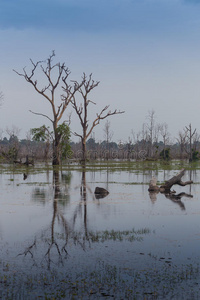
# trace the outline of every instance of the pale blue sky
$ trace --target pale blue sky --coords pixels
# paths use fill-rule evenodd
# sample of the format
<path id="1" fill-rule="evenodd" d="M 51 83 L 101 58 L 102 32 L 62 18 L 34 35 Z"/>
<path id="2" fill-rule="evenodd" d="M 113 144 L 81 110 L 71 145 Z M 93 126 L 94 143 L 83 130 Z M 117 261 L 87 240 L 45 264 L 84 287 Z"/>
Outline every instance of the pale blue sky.
<path id="1" fill-rule="evenodd" d="M 200 1 L 190 0 L 69 0 L 0 0 L 0 88 L 5 95 L 4 105 L 0 110 L 0 129 L 15 125 L 21 128 L 21 137 L 25 137 L 25 132 L 30 128 L 44 124 L 47 120 L 29 113 L 29 109 L 45 113 L 49 111 L 48 103 L 37 95 L 29 85 L 14 73 L 12 69 L 21 71 L 24 66 L 30 66 L 29 57 L 35 61 L 46 59 L 53 50 L 57 51 L 55 61 L 65 61 L 71 72 L 71 79 L 79 79 L 84 71 L 88 74 L 92 72 L 95 80 L 100 80 L 100 84 L 92 96 L 93 100 L 99 104 L 95 108 L 99 110 L 109 103 L 112 109 L 118 109 L 127 111 L 124 115 L 110 117 L 111 126 L 114 133 L 113 139 L 117 141 L 122 140 L 126 141 L 130 135 L 132 129 L 136 132 L 140 130 L 149 110 L 154 109 L 157 116 L 157 122 L 165 122 L 169 124 L 169 129 L 173 137 L 186 125 L 192 122 L 193 126 L 200 132 L 199 110 L 200 103 Z M 103 122 L 95 131 L 96 140 L 103 140 Z M 72 129 L 79 130 L 77 121 L 73 113 L 72 118 Z M 95 115 L 95 110 L 90 113 Z"/>

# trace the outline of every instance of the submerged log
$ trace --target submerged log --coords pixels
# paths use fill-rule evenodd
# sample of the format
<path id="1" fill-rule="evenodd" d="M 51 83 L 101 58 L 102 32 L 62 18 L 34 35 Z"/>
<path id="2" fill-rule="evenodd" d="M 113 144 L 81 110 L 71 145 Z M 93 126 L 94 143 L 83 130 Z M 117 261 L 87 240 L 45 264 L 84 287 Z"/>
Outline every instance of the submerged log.
<path id="1" fill-rule="evenodd" d="M 194 181 L 190 181 L 182 182 L 181 179 L 185 172 L 185 169 L 182 169 L 179 173 L 167 181 L 166 181 L 164 185 L 160 186 L 160 192 L 165 193 L 169 193 L 172 191 L 170 190 L 172 186 L 176 184 L 181 186 L 185 186 L 189 184 L 192 184 L 193 182 Z"/>

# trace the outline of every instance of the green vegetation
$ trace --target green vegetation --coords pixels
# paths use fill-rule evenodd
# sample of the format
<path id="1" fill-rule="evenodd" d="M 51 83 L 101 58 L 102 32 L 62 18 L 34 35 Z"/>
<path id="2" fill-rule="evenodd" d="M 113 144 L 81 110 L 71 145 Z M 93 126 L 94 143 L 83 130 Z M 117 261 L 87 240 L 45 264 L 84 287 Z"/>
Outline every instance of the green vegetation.
<path id="1" fill-rule="evenodd" d="M 160 157 L 163 159 L 168 161 L 170 158 L 170 148 L 165 148 L 167 149 L 163 149 L 160 153 Z"/>
<path id="2" fill-rule="evenodd" d="M 199 160 L 199 151 L 198 151 L 194 149 L 192 149 L 192 161 L 196 161 Z"/>
<path id="3" fill-rule="evenodd" d="M 71 171 L 75 170 L 80 172 L 85 171 L 90 172 L 88 171 L 97 172 L 102 171 L 115 172 L 126 171 L 132 173 L 144 173 L 152 171 L 174 170 L 177 171 L 182 169 L 191 170 L 200 170 L 200 161 L 198 160 L 188 164 L 188 161 L 177 160 L 163 161 L 162 160 L 158 161 L 147 161 L 149 160 L 141 161 L 127 161 L 121 160 L 115 161 L 111 160 L 105 161 L 89 161 L 84 167 L 78 163 L 73 161 L 63 162 L 62 166 L 58 167 L 58 170 L 65 171 Z M 37 163 L 33 166 L 29 166 L 29 167 L 22 165 L 5 164 L 1 163 L 0 166 L 0 173 L 2 172 L 20 174 L 23 172 L 28 172 L 33 174 L 37 174 L 41 173 L 55 169 L 51 164 L 50 160 L 48 163 Z"/>

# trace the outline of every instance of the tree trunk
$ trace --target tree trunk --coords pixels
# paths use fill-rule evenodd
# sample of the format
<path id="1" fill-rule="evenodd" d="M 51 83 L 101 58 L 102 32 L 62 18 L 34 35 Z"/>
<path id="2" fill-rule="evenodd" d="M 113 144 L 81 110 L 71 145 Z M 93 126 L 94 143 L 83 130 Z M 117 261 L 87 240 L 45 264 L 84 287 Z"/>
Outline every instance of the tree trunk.
<path id="1" fill-rule="evenodd" d="M 59 147 L 59 143 L 55 140 L 53 143 L 53 157 L 52 164 L 53 166 L 58 165 L 60 165 L 60 154 Z"/>
<path id="2" fill-rule="evenodd" d="M 60 165 L 60 138 L 57 131 L 57 124 L 58 123 L 54 122 L 54 133 L 53 150 L 53 157 L 52 164 L 53 166 L 58 165 Z"/>
<path id="3" fill-rule="evenodd" d="M 86 158 L 86 140 L 84 139 L 82 139 L 82 157 L 81 161 L 84 165 L 86 161 L 87 156 Z"/>

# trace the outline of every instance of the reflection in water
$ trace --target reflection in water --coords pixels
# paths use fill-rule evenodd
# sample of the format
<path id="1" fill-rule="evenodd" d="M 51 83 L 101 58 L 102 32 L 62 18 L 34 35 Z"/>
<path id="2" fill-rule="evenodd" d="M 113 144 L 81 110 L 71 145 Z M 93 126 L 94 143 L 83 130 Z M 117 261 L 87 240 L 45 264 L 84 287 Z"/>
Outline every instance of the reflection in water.
<path id="1" fill-rule="evenodd" d="M 45 201 L 47 201 L 51 199 L 53 193 L 53 200 L 57 199 L 58 202 L 64 206 L 65 206 L 69 203 L 70 199 L 70 190 L 69 192 L 71 181 L 72 176 L 71 172 L 60 172 L 56 170 L 54 170 L 53 175 L 53 192 L 51 186 L 48 186 L 48 190 L 45 186 L 40 187 L 40 186 L 35 187 L 32 193 L 32 200 L 45 204 Z M 47 173 L 48 175 L 48 179 L 49 177 L 49 173 Z M 49 182 L 49 181 L 50 180 L 46 181 Z"/>
<path id="2" fill-rule="evenodd" d="M 138 172 L 139 175 L 125 172 L 115 173 L 110 173 L 108 182 L 110 194 L 108 201 L 94 199 L 94 188 L 97 183 L 102 183 L 102 179 L 106 181 L 105 171 L 101 176 L 98 171 L 91 181 L 90 172 L 80 174 L 76 171 L 72 171 L 73 181 L 67 171 L 56 173 L 49 172 L 50 180 L 44 181 L 46 174 L 33 176 L 32 173 L 24 184 L 21 171 L 18 179 L 10 183 L 7 176 L 2 182 L 1 189 L 4 193 L 1 202 L 4 207 L 1 212 L 2 236 L 1 249 L 2 253 L 1 276 L 0 298 L 5 299 L 9 289 L 9 299 L 16 299 L 12 296 L 17 294 L 19 299 L 34 299 L 38 298 L 59 299 L 82 299 L 113 298 L 126 299 L 153 297 L 160 299 L 172 298 L 179 299 L 181 290 L 184 298 L 189 286 L 196 287 L 199 280 L 199 266 L 196 272 L 194 262 L 199 262 L 198 241 L 198 222 L 200 207 L 199 201 L 187 201 L 187 214 L 181 212 L 177 209 L 171 210 L 174 202 L 181 207 L 181 198 L 187 195 L 172 195 L 173 201 L 172 205 L 169 200 L 161 201 L 166 198 L 161 194 L 149 194 L 151 201 L 155 203 L 157 196 L 159 200 L 159 205 L 149 205 L 149 199 L 147 189 L 148 175 L 144 176 L 144 184 L 140 184 L 142 180 L 143 172 Z M 122 184 L 129 181 L 139 183 L 134 185 Z M 17 226 L 25 215 L 28 216 L 21 225 Z M 34 187 L 34 192 L 30 201 L 29 195 Z M 14 204 L 13 211 L 11 216 L 10 206 Z M 20 242 L 14 237 L 19 233 Z M 8 187 L 13 192 L 7 195 Z M 16 191 L 16 200 L 11 197 Z M 186 299 L 195 299 L 190 294 Z M 195 184 L 194 188 L 199 190 L 199 185 Z M 164 219 L 162 213 L 163 207 L 165 210 Z M 194 197 L 198 197 L 198 193 L 193 193 Z M 40 202 L 43 197 L 44 207 Z M 79 187 L 75 189 L 78 179 Z M 16 253 L 21 255 L 15 259 Z M 9 281 L 14 285 L 9 287 Z"/>
<path id="3" fill-rule="evenodd" d="M 182 192 L 183 193 L 176 194 L 172 193 L 168 194 L 162 193 L 161 194 L 161 195 L 165 195 L 166 198 L 171 200 L 174 203 L 178 205 L 179 205 L 182 210 L 185 210 L 185 206 L 183 202 L 181 200 L 182 197 L 193 198 L 193 195 Z M 157 195 L 161 193 L 159 191 L 155 191 L 157 192 L 149 192 L 149 196 L 151 201 L 153 204 L 155 203 L 157 199 Z"/>
<path id="4" fill-rule="evenodd" d="M 38 201 L 44 203 L 45 203 L 45 201 L 47 197 L 47 193 L 46 189 L 38 187 L 36 187 L 33 192 L 32 197 L 32 199 L 36 200 L 34 201 Z"/>
<path id="5" fill-rule="evenodd" d="M 160 192 L 158 191 L 154 192 L 149 192 L 149 195 L 150 199 L 154 205 L 154 203 L 155 203 L 157 199 L 157 194 Z"/>
<path id="6" fill-rule="evenodd" d="M 43 231 L 40 238 L 35 237 L 34 241 L 31 245 L 27 247 L 25 251 L 18 255 L 25 255 L 30 254 L 33 261 L 33 265 L 36 265 L 34 253 L 40 240 L 44 242 L 46 250 L 43 258 L 47 263 L 48 269 L 50 269 L 51 264 L 53 261 L 53 257 L 56 251 L 59 263 L 63 264 L 64 259 L 68 254 L 66 249 L 69 237 L 70 227 L 61 210 L 57 204 L 63 204 L 63 198 L 67 198 L 69 201 L 68 194 L 62 192 L 60 186 L 60 176 L 59 171 L 53 170 L 53 187 L 54 191 L 53 204 L 53 210 L 52 219 L 48 230 Z M 46 199 L 46 194 L 43 190 L 36 188 L 33 195 L 35 200 L 40 199 Z M 56 219 L 58 224 L 61 228 L 62 234 L 62 240 L 63 242 L 61 246 L 60 239 L 60 235 L 56 231 Z M 65 182 L 70 183 L 70 176 L 63 176 Z M 50 235 L 49 233 L 50 230 Z"/>
<path id="7" fill-rule="evenodd" d="M 182 210 L 185 210 L 185 206 L 183 202 L 181 200 L 182 196 L 183 197 L 193 198 L 193 196 L 189 194 L 187 194 L 183 192 L 182 193 L 176 194 L 165 194 L 165 196 L 166 198 L 171 200 L 174 203 L 178 204 Z"/>
<path id="8" fill-rule="evenodd" d="M 52 217 L 49 226 L 36 235 L 32 243 L 21 253 L 17 256 L 22 256 L 26 257 L 28 254 L 31 258 L 34 266 L 38 266 L 37 261 L 39 258 L 40 264 L 46 262 L 48 270 L 51 269 L 52 264 L 57 266 L 64 265 L 65 260 L 69 258 L 69 249 L 71 249 L 72 245 L 85 251 L 86 251 L 87 247 L 91 248 L 91 243 L 103 243 L 107 241 L 126 241 L 130 242 L 137 241 L 141 242 L 144 235 L 150 234 L 150 229 L 145 228 L 138 230 L 133 229 L 129 230 L 103 230 L 95 231 L 88 227 L 88 206 L 87 200 L 89 192 L 92 199 L 95 200 L 94 192 L 91 189 L 86 182 L 86 173 L 84 170 L 82 173 L 80 188 L 80 200 L 77 204 L 72 214 L 69 216 L 64 215 L 63 208 L 60 204 L 63 204 L 64 199 L 69 201 L 68 195 L 64 192 L 62 182 L 70 184 L 70 176 L 60 174 L 59 171 L 54 170 L 53 175 L 53 196 Z M 34 200 L 46 199 L 47 195 L 43 189 L 35 188 L 33 196 Z M 41 251 L 38 258 L 37 251 Z"/>

